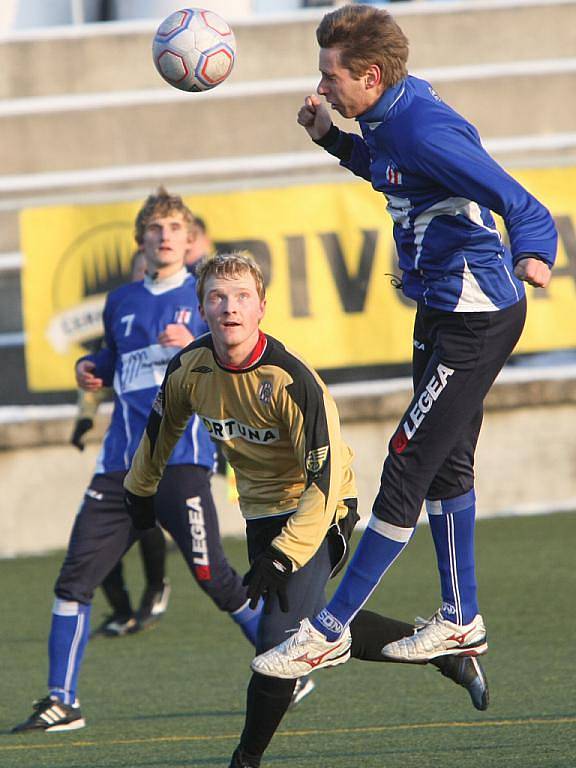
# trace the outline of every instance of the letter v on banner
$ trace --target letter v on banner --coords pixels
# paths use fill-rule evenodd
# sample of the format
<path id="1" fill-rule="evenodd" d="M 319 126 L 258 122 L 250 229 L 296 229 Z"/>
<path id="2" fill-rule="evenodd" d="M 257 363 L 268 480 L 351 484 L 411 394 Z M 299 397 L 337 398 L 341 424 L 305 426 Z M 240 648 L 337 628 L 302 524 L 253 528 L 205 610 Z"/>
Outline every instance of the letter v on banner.
<path id="1" fill-rule="evenodd" d="M 392 439 L 391 444 L 396 453 L 402 453 L 416 433 L 446 386 L 449 377 L 454 374 L 454 370 L 443 364 L 439 363 L 435 372 L 425 386 L 422 394 L 409 411 L 407 417 Z M 432 396 L 424 398 L 425 393 Z"/>

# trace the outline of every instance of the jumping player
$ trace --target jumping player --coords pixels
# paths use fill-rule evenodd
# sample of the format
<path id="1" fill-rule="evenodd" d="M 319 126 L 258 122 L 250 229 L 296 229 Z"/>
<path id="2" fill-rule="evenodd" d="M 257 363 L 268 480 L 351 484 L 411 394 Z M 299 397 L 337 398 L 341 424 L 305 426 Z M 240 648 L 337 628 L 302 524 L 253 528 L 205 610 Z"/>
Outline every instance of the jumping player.
<path id="1" fill-rule="evenodd" d="M 426 503 L 439 568 L 443 604 L 431 618 L 418 624 L 416 634 L 385 646 L 383 654 L 399 661 L 425 661 L 449 654 L 478 655 L 487 651 L 486 629 L 478 607 L 474 553 L 475 498 L 474 489 L 474 454 L 482 420 L 484 397 L 521 336 L 526 312 L 524 281 L 535 287 L 547 287 L 556 250 L 557 236 L 551 214 L 484 151 L 475 128 L 441 100 L 429 83 L 407 74 L 408 41 L 389 12 L 364 5 L 348 5 L 324 16 L 318 28 L 320 82 L 316 91 L 343 117 L 357 119 L 362 136 L 343 132 L 333 125 L 328 110 L 315 94 L 307 97 L 297 119 L 316 143 L 341 160 L 341 165 L 364 179 L 385 196 L 393 223 L 404 294 L 417 303 L 413 344 L 414 396 L 391 439 L 371 519 L 345 575 L 329 606 L 280 647 L 254 660 L 253 669 L 264 674 L 288 677 L 300 675 L 298 657 L 324 659 L 318 666 L 330 666 L 330 649 L 350 640 L 348 625 L 411 538 L 422 504 Z M 491 210 L 502 216 L 510 237 L 510 250 L 505 246 L 495 225 Z"/>
<path id="2" fill-rule="evenodd" d="M 65 560 L 56 583 L 49 644 L 48 696 L 36 702 L 30 718 L 15 727 L 12 732 L 39 730 L 54 732 L 74 730 L 85 726 L 76 693 L 81 663 L 89 636 L 90 610 L 94 591 L 139 536 L 124 506 L 123 480 L 146 425 L 147 418 L 168 363 L 174 354 L 206 329 L 197 311 L 196 282 L 185 266 L 185 255 L 193 228 L 193 216 L 180 197 L 171 195 L 162 188 L 147 198 L 136 219 L 136 241 L 142 244 L 146 256 L 147 274 L 143 280 L 125 285 L 109 293 L 104 312 L 105 348 L 78 361 L 76 369 L 78 385 L 88 391 L 98 391 L 102 386 L 114 384 L 114 410 L 94 474 L 75 522 Z M 242 580 L 225 559 L 220 539 L 217 515 L 211 493 L 210 478 L 214 461 L 214 446 L 199 419 L 195 416 L 182 425 L 182 436 L 175 448 L 158 491 L 155 512 L 161 525 L 171 532 L 199 586 L 221 610 L 228 612 L 249 639 L 254 642 L 260 607 L 250 608 Z"/>
<path id="3" fill-rule="evenodd" d="M 345 561 L 350 534 L 357 520 L 355 480 L 351 465 L 351 451 L 341 438 L 339 420 L 334 401 L 315 372 L 277 340 L 258 330 L 266 306 L 262 271 L 250 258 L 237 254 L 221 254 L 199 264 L 197 289 L 202 314 L 212 332 L 198 339 L 172 359 L 126 480 L 127 504 L 137 527 L 154 526 L 157 507 L 155 495 L 172 451 L 190 418 L 196 413 L 217 441 L 235 472 L 241 509 L 246 521 L 248 554 L 251 566 L 245 578 L 252 607 L 264 596 L 265 606 L 258 629 L 256 648 L 259 653 L 275 645 L 289 630 L 324 607 L 326 581 Z M 295 682 L 254 673 L 248 687 L 245 725 L 239 744 L 232 757 L 231 768 L 258 768 L 261 758 L 290 703 Z M 383 661 L 381 646 L 411 633 L 413 626 L 362 611 L 355 621 L 353 654 L 359 659 Z M 452 657 L 437 664 L 443 674 L 468 689 L 475 707 L 485 709 L 488 703 L 487 684 L 480 665 Z M 342 656 L 343 662 L 351 654 L 347 646 Z"/>

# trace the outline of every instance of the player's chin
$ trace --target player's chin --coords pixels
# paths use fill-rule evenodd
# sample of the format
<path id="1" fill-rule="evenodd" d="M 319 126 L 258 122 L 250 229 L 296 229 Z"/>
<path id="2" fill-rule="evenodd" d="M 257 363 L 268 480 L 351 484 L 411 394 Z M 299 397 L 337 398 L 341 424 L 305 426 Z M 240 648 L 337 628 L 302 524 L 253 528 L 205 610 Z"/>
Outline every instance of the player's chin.
<path id="1" fill-rule="evenodd" d="M 348 117 L 352 117 L 354 115 L 348 114 L 348 110 L 343 106 L 339 104 L 331 104 L 331 109 L 335 111 L 343 117 L 348 118 Z"/>

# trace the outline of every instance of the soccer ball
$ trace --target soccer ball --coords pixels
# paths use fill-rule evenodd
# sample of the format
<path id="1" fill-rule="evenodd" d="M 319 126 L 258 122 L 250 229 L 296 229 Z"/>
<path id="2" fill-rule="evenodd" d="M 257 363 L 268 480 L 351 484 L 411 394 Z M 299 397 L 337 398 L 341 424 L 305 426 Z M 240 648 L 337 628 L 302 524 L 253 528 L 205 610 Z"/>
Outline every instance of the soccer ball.
<path id="1" fill-rule="evenodd" d="M 226 21 L 214 12 L 198 8 L 184 8 L 169 15 L 159 26 L 153 41 L 153 60 L 160 75 L 171 85 L 181 90 L 192 92 L 204 91 L 214 88 L 228 77 L 234 65 L 236 46 L 234 34 Z"/>

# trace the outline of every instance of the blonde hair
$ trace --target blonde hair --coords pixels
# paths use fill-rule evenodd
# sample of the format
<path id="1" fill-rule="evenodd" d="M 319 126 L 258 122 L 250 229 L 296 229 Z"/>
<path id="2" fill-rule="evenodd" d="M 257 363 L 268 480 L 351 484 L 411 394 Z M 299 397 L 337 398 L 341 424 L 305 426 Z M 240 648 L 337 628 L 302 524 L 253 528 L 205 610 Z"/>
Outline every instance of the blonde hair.
<path id="1" fill-rule="evenodd" d="M 188 227 L 189 232 L 193 232 L 195 225 L 195 218 L 192 212 L 179 195 L 172 195 L 161 185 L 155 193 L 148 196 L 137 215 L 135 222 L 135 238 L 137 245 L 141 246 L 143 242 L 144 233 L 150 221 L 156 217 L 164 217 L 176 213 L 180 213 Z"/>
<path id="2" fill-rule="evenodd" d="M 200 304 L 203 305 L 205 285 L 210 276 L 231 279 L 249 274 L 254 278 L 258 296 L 263 301 L 265 297 L 265 288 L 262 270 L 255 260 L 247 254 L 238 252 L 220 254 L 200 260 L 196 269 L 197 282 L 196 287 L 197 296 Z"/>
<path id="3" fill-rule="evenodd" d="M 316 31 L 317 42 L 321 48 L 339 48 L 341 66 L 349 70 L 355 79 L 362 77 L 371 65 L 378 65 L 381 71 L 383 85 L 388 88 L 396 84 L 407 76 L 407 65 L 409 44 L 407 38 L 392 16 L 385 10 L 364 5 L 347 5 L 325 15 Z"/>

